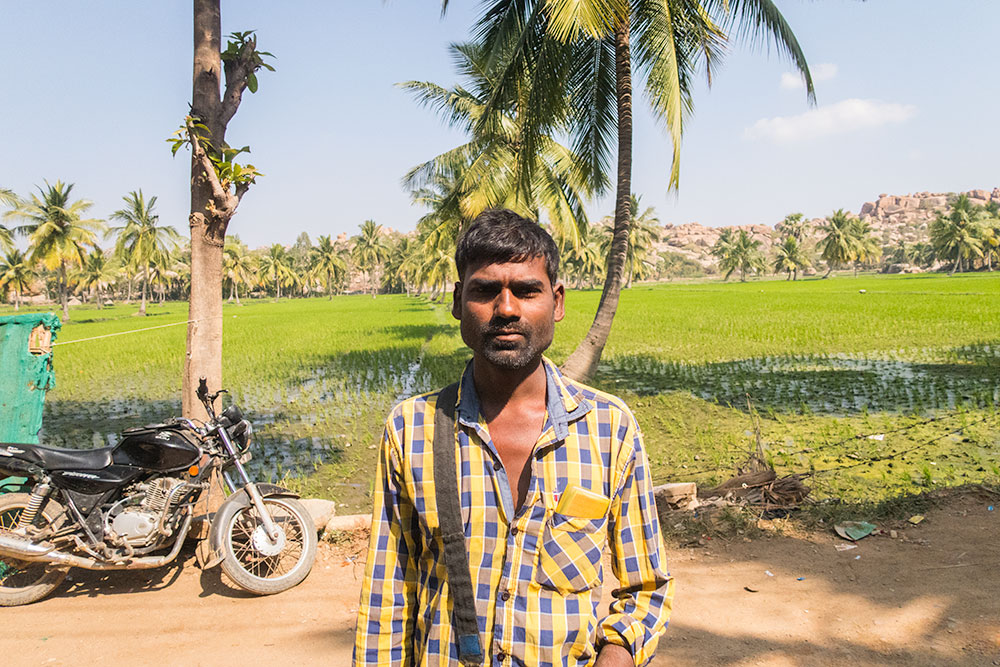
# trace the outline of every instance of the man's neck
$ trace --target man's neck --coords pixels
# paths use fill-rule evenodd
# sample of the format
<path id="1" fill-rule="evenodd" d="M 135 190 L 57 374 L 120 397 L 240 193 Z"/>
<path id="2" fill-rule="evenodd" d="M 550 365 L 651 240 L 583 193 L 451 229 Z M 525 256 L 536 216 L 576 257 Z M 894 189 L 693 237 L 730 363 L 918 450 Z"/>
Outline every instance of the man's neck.
<path id="1" fill-rule="evenodd" d="M 546 398 L 546 372 L 541 357 L 536 362 L 522 369 L 509 369 L 499 368 L 484 360 L 473 359 L 473 378 L 483 417 L 490 423 L 507 405 L 514 403 L 533 403 L 538 402 L 544 405 Z"/>

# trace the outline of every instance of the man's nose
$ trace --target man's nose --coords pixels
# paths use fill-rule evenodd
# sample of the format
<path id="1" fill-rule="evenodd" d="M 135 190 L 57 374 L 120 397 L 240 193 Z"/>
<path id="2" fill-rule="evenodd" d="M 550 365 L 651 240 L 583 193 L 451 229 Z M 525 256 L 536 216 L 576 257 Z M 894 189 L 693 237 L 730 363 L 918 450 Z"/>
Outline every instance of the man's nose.
<path id="1" fill-rule="evenodd" d="M 496 314 L 507 319 L 519 317 L 519 304 L 517 299 L 509 289 L 502 289 L 499 294 L 495 308 Z"/>

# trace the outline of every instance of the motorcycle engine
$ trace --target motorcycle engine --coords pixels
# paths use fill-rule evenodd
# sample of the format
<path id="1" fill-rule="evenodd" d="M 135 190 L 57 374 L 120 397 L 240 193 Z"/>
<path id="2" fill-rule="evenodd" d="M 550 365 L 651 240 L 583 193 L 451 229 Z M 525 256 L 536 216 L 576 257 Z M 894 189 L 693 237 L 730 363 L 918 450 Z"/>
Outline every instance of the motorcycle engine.
<path id="1" fill-rule="evenodd" d="M 168 506 L 171 492 L 178 486 L 184 483 L 179 480 L 163 477 L 138 486 L 139 493 L 125 498 L 114 505 L 106 514 L 106 528 L 131 546 L 144 546 L 150 543 L 158 534 L 157 528 L 161 517 Z"/>

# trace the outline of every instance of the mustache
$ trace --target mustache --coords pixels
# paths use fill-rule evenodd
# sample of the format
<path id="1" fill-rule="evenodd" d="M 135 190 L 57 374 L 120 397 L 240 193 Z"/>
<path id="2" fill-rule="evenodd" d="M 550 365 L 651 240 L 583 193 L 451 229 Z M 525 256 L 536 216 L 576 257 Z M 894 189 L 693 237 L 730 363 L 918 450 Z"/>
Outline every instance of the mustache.
<path id="1" fill-rule="evenodd" d="M 484 334 L 494 336 L 516 333 L 517 334 L 526 335 L 524 328 L 519 326 L 513 322 L 491 321 L 484 330 Z"/>

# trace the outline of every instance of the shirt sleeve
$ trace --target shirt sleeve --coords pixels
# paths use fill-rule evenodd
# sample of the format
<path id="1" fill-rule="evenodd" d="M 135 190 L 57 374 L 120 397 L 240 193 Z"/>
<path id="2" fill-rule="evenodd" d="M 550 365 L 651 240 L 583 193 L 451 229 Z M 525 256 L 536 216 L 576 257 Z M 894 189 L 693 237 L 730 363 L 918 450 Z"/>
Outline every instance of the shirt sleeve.
<path id="1" fill-rule="evenodd" d="M 672 605 L 674 583 L 666 568 L 665 551 L 661 535 L 648 464 L 640 431 L 632 415 L 627 412 L 618 430 L 622 445 L 620 481 L 612 501 L 609 531 L 613 572 L 622 586 L 612 592 L 615 598 L 610 607 L 610 614 L 599 622 L 596 645 L 613 644 L 621 646 L 630 651 L 637 667 L 645 666 L 652 657 L 660 638 L 665 632 Z"/>
<path id="2" fill-rule="evenodd" d="M 415 542 L 417 516 L 407 493 L 402 473 L 400 449 L 391 418 L 382 437 L 376 473 L 371 532 L 356 629 L 353 664 L 357 667 L 409 666 L 414 663 L 413 648 L 417 572 L 416 561 L 418 547 Z"/>

